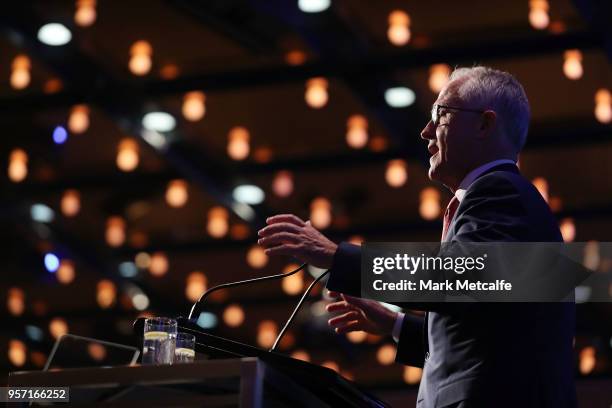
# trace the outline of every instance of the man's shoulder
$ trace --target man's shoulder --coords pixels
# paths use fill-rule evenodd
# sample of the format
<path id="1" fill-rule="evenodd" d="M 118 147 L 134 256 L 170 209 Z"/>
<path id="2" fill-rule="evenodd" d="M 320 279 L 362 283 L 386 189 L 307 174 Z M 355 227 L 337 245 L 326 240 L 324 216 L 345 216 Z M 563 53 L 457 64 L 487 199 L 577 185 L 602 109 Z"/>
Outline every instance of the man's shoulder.
<path id="1" fill-rule="evenodd" d="M 520 173 L 506 170 L 494 170 L 481 176 L 473 182 L 467 190 L 465 195 L 492 195 L 507 194 L 526 198 L 543 200 L 541 196 L 531 182 Z"/>

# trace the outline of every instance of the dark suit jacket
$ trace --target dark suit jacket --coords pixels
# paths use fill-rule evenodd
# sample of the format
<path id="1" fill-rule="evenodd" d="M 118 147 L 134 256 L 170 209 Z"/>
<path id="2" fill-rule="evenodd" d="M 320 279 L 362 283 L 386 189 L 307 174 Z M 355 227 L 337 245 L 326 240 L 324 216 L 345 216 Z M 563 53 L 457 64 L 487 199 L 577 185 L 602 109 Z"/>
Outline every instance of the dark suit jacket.
<path id="1" fill-rule="evenodd" d="M 461 404 L 468 407 L 576 407 L 576 400 L 573 376 L 573 339 L 575 324 L 575 308 L 573 303 L 513 303 L 493 304 L 475 303 L 454 307 L 450 304 L 409 304 L 400 304 L 401 307 L 427 309 L 426 320 L 407 314 L 403 322 L 396 360 L 405 364 L 424 367 L 417 403 L 418 407 L 452 407 Z M 529 181 L 525 179 L 514 165 L 500 165 L 489 170 L 470 185 L 452 221 L 445 241 L 472 242 L 561 242 L 562 238 L 557 223 L 545 201 Z M 327 287 L 332 290 L 360 297 L 360 249 L 356 246 L 341 242 L 335 256 Z"/>

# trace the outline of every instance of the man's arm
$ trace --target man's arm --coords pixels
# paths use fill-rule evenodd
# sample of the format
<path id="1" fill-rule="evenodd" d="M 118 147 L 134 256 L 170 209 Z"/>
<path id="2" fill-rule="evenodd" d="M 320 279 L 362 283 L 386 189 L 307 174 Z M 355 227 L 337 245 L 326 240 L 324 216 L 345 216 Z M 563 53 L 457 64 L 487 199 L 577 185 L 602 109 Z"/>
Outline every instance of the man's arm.
<path id="1" fill-rule="evenodd" d="M 326 286 L 328 290 L 342 293 L 356 297 L 361 297 L 361 281 L 359 272 L 361 269 L 361 247 L 345 242 L 340 242 L 333 259 L 333 265 L 330 269 L 330 274 Z"/>
<path id="2" fill-rule="evenodd" d="M 423 343 L 424 318 L 408 314 L 402 315 L 401 330 L 397 342 L 396 362 L 417 367 L 423 367 L 424 363 L 425 347 Z"/>

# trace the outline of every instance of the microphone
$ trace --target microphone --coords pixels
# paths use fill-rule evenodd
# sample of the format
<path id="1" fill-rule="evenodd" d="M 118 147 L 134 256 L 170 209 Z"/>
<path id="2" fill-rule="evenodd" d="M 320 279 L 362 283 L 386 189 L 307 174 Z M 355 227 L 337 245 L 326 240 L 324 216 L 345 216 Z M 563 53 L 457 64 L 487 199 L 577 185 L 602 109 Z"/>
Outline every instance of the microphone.
<path id="1" fill-rule="evenodd" d="M 208 296 L 212 293 L 222 289 L 234 287 L 263 281 L 285 278 L 294 274 L 305 268 L 308 264 L 304 263 L 298 267 L 298 268 L 286 273 L 266 276 L 233 282 L 226 283 L 215 286 L 205 291 L 199 299 L 192 307 L 188 317 L 189 321 L 196 321 L 199 316 L 202 309 L 202 305 Z"/>
<path id="2" fill-rule="evenodd" d="M 201 313 L 203 303 L 210 294 L 216 291 L 227 288 L 239 286 L 247 284 L 276 279 L 281 279 L 292 275 L 304 269 L 308 264 L 304 263 L 297 268 L 289 272 L 244 280 L 222 284 L 213 287 L 204 292 L 197 302 L 193 305 L 187 320 L 194 322 Z M 297 313 L 301 308 L 305 300 L 315 285 L 324 277 L 329 273 L 329 269 L 316 278 L 303 293 L 292 313 L 279 333 L 273 345 L 269 351 L 274 351 L 290 325 Z"/>
<path id="3" fill-rule="evenodd" d="M 309 286 L 303 294 L 293 311 L 280 332 L 270 350 L 274 352 L 278 344 L 285 333 L 287 329 L 304 302 L 306 298 L 316 283 L 317 283 L 325 276 L 329 273 L 329 269 L 315 279 Z"/>

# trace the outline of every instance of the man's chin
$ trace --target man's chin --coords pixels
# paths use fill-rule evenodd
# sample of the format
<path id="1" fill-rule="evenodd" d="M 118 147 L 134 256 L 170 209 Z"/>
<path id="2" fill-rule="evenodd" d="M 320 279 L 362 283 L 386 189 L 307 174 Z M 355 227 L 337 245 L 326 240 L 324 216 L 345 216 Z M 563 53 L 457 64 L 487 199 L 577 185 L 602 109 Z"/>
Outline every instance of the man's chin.
<path id="1" fill-rule="evenodd" d="M 433 181 L 441 181 L 440 175 L 439 166 L 435 164 L 431 164 L 429 169 L 428 172 L 429 179 Z"/>

